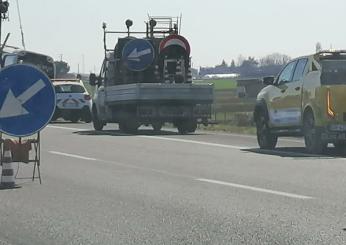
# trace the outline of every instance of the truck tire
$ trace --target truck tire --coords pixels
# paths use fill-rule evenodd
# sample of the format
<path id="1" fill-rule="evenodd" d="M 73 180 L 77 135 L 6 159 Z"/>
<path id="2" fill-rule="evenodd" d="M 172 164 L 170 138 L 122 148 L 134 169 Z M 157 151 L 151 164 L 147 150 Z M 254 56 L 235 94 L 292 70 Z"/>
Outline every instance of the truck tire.
<path id="1" fill-rule="evenodd" d="M 98 118 L 97 114 L 97 110 L 95 106 L 93 106 L 92 111 L 92 116 L 93 126 L 96 131 L 102 131 L 105 124 L 101 121 Z"/>
<path id="2" fill-rule="evenodd" d="M 260 149 L 265 149 L 270 150 L 275 148 L 277 143 L 278 137 L 270 132 L 270 130 L 268 126 L 268 122 L 263 112 L 259 112 L 259 113 L 256 120 L 257 138 L 257 139 Z"/>
<path id="3" fill-rule="evenodd" d="M 319 154 L 323 152 L 326 148 L 327 147 L 327 143 L 322 141 L 321 136 L 321 132 L 317 129 L 316 129 L 314 116 L 312 112 L 311 111 L 307 111 L 304 116 L 303 124 L 303 128 L 304 138 L 306 148 L 309 153 Z"/>
<path id="4" fill-rule="evenodd" d="M 152 123 L 152 127 L 155 133 L 159 133 L 161 130 L 163 126 L 163 123 L 159 122 L 154 122 L 156 123 Z"/>
<path id="5" fill-rule="evenodd" d="M 197 121 L 195 120 L 185 120 L 177 123 L 176 126 L 178 130 L 179 134 L 183 134 L 182 135 L 189 133 L 194 133 L 196 131 L 197 127 Z"/>

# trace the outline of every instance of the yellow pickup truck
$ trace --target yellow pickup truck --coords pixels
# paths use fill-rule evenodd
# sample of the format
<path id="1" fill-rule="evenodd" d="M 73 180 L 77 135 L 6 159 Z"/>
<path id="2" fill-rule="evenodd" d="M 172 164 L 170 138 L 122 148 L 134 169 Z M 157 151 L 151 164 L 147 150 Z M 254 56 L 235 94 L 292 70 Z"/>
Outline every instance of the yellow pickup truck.
<path id="1" fill-rule="evenodd" d="M 254 118 L 257 129 L 257 137 L 258 143 L 261 149 L 272 149 L 276 146 L 278 137 L 283 136 L 303 136 L 307 150 L 312 153 L 322 153 L 329 143 L 333 143 L 337 149 L 342 150 L 346 147 L 346 50 L 340 51 L 322 51 L 313 55 L 301 57 L 290 61 L 282 70 L 276 78 L 272 77 L 266 77 L 262 80 L 267 86 L 261 90 L 257 97 L 257 100 L 254 112 Z"/>

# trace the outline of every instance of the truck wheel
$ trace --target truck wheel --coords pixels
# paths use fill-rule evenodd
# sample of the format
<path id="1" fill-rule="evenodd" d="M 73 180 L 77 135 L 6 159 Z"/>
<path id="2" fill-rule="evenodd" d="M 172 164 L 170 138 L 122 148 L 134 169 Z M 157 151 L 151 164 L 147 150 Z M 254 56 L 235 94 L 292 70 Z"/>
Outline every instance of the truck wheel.
<path id="1" fill-rule="evenodd" d="M 94 106 L 92 109 L 92 116 L 93 126 L 96 131 L 102 131 L 104 126 L 104 123 L 99 120 L 97 114 L 97 110 Z"/>
<path id="2" fill-rule="evenodd" d="M 189 133 L 194 133 L 197 128 L 197 121 L 195 120 L 186 120 L 182 121 L 181 121 L 176 124 L 177 128 L 179 133 L 183 135 Z"/>
<path id="3" fill-rule="evenodd" d="M 195 120 L 193 120 L 189 122 L 188 125 L 188 132 L 193 133 L 196 131 L 197 127 L 197 121 Z"/>
<path id="4" fill-rule="evenodd" d="M 184 135 L 188 133 L 188 131 L 186 127 L 184 126 L 186 125 L 181 124 L 177 126 L 177 127 L 179 134 Z"/>
<path id="5" fill-rule="evenodd" d="M 163 124 L 164 123 L 158 122 L 154 122 L 156 123 L 152 123 L 152 126 L 155 133 L 159 133 L 161 131 Z"/>
<path id="6" fill-rule="evenodd" d="M 307 151 L 311 153 L 319 154 L 323 152 L 327 146 L 327 143 L 326 143 L 322 141 L 320 132 L 316 129 L 315 125 L 315 121 L 313 113 L 309 111 L 309 113 L 308 111 L 304 117 L 303 124 L 303 126 L 304 138 Z"/>
<path id="7" fill-rule="evenodd" d="M 277 143 L 278 137 L 272 134 L 271 135 L 270 129 L 269 129 L 267 120 L 264 114 L 262 113 L 261 112 L 256 121 L 257 136 L 257 140 L 260 147 L 260 149 L 274 149 Z"/>

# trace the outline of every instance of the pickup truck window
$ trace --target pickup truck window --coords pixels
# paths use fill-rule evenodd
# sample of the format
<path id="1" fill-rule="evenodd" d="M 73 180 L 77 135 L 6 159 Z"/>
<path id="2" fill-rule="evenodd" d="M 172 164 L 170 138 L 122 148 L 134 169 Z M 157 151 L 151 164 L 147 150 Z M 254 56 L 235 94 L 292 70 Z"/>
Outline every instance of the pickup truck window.
<path id="1" fill-rule="evenodd" d="M 293 81 L 297 81 L 301 80 L 301 79 L 303 76 L 305 69 L 308 59 L 304 58 L 305 59 L 300 59 L 297 64 L 294 74 L 293 79 Z"/>
<path id="2" fill-rule="evenodd" d="M 322 67 L 321 82 L 323 84 L 346 84 L 346 60 L 323 60 L 320 62 Z"/>
<path id="3" fill-rule="evenodd" d="M 292 80 L 294 69 L 297 61 L 294 61 L 290 63 L 286 65 L 286 66 L 282 71 L 277 81 L 279 85 L 282 84 L 289 82 L 293 81 Z"/>

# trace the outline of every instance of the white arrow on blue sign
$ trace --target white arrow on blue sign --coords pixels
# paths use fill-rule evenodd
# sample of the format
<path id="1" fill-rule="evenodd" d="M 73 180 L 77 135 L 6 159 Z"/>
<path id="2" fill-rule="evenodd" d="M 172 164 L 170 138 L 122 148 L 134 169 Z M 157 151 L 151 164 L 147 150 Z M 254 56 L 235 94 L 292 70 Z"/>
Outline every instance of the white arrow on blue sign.
<path id="1" fill-rule="evenodd" d="M 54 113 L 56 103 L 55 90 L 49 78 L 42 72 L 33 66 L 20 64 L 22 65 L 14 65 L 3 69 L 0 73 L 0 131 L 6 134 L 18 137 L 22 137 L 31 135 L 43 129 L 49 122 Z"/>
<path id="2" fill-rule="evenodd" d="M 152 64 L 154 60 L 154 49 L 151 43 L 148 41 L 144 39 L 133 39 L 127 43 L 123 49 L 122 56 L 124 63 L 127 67 L 129 70 L 136 71 L 142 71 L 144 70 Z"/>

